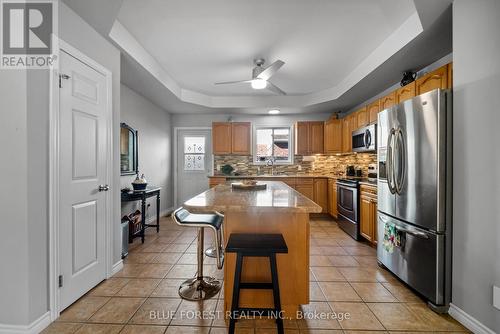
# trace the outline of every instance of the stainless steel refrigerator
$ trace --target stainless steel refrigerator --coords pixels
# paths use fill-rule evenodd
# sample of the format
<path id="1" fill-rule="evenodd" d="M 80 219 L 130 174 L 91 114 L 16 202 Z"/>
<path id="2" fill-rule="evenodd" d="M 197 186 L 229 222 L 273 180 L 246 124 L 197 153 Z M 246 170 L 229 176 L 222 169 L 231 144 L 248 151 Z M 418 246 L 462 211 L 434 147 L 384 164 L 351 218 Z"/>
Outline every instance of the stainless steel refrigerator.
<path id="1" fill-rule="evenodd" d="M 378 261 L 428 300 L 430 305 L 437 311 L 446 311 L 451 298 L 451 233 L 452 135 L 451 92 L 447 90 L 434 90 L 401 103 L 379 113 L 378 118 L 378 144 L 377 155 L 379 168 L 378 185 L 378 236 L 377 255 Z"/>

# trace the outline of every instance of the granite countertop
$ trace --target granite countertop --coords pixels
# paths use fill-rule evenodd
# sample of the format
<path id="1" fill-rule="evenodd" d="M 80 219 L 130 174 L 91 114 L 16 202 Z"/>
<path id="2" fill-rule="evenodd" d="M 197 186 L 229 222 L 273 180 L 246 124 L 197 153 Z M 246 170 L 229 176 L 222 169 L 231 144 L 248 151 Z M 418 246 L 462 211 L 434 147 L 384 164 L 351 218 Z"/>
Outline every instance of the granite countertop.
<path id="1" fill-rule="evenodd" d="M 311 200 L 280 181 L 261 181 L 267 184 L 267 189 L 263 190 L 233 190 L 229 181 L 208 190 L 192 198 L 184 203 L 183 207 L 194 213 L 200 213 L 217 211 L 222 212 L 234 211 L 239 212 L 251 210 L 278 212 L 276 211 L 303 213 L 320 213 L 323 209 Z"/>
<path id="2" fill-rule="evenodd" d="M 367 179 L 364 179 L 359 182 L 359 183 L 363 185 L 366 185 L 373 186 L 377 187 L 377 181 L 375 180 L 372 181 Z"/>

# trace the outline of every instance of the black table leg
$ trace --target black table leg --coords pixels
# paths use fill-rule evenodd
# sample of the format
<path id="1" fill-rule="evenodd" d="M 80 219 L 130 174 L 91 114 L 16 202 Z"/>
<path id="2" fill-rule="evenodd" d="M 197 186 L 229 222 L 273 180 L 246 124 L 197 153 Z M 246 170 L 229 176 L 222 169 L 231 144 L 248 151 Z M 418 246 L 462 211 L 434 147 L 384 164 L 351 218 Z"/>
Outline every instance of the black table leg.
<path id="1" fill-rule="evenodd" d="M 160 194 L 158 191 L 156 202 L 157 225 L 156 226 L 157 233 L 159 232 L 160 220 Z"/>
<path id="2" fill-rule="evenodd" d="M 146 198 L 144 195 L 141 200 L 141 213 L 142 217 L 141 226 L 141 239 L 142 243 L 144 243 L 145 237 L 146 219 Z"/>

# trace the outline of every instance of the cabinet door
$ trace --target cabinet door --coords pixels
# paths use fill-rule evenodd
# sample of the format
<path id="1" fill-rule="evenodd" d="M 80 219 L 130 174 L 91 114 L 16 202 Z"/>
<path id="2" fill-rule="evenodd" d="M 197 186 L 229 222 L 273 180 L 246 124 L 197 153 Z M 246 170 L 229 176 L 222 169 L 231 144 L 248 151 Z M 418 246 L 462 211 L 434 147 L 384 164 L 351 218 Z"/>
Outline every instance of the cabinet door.
<path id="1" fill-rule="evenodd" d="M 337 196 L 336 185 L 336 181 L 332 179 L 328 179 L 328 211 L 331 216 L 337 218 L 338 213 L 337 210 Z"/>
<path id="2" fill-rule="evenodd" d="M 310 145 L 309 144 L 309 136 L 310 138 L 309 131 L 310 127 L 308 122 L 297 122 L 295 125 L 295 154 L 300 155 L 306 155 L 310 154 L 309 149 Z"/>
<path id="3" fill-rule="evenodd" d="M 377 122 L 377 117 L 380 110 L 380 100 L 376 100 L 369 105 L 367 107 L 368 119 L 369 123 L 373 123 Z"/>
<path id="4" fill-rule="evenodd" d="M 309 134 L 310 136 L 309 142 L 310 144 L 309 150 L 310 154 L 323 154 L 324 152 L 324 123 L 322 122 L 310 122 Z"/>
<path id="5" fill-rule="evenodd" d="M 327 179 L 319 178 L 315 179 L 314 180 L 314 202 L 321 206 L 322 208 L 322 212 L 327 214 L 328 210 L 328 183 Z"/>
<path id="6" fill-rule="evenodd" d="M 413 81 L 413 82 L 402 87 L 396 90 L 396 104 L 400 103 L 404 101 L 412 98 L 415 97 L 415 81 Z"/>
<path id="7" fill-rule="evenodd" d="M 360 233 L 362 237 L 371 242 L 373 241 L 373 233 L 372 212 L 371 197 L 361 194 L 360 203 Z"/>
<path id="8" fill-rule="evenodd" d="M 251 122 L 233 122 L 232 125 L 232 154 L 239 155 L 251 155 Z"/>
<path id="9" fill-rule="evenodd" d="M 312 178 L 297 178 L 296 181 L 296 190 L 308 198 L 314 201 L 314 182 Z"/>
<path id="10" fill-rule="evenodd" d="M 396 102 L 396 91 L 394 91 L 392 92 L 386 96 L 380 99 L 380 103 L 379 107 L 380 111 L 384 110 L 393 106 Z"/>
<path id="11" fill-rule="evenodd" d="M 452 89 L 453 87 L 453 63 L 449 63 L 448 66 L 448 77 L 447 81 L 448 85 L 447 88 Z"/>
<path id="12" fill-rule="evenodd" d="M 231 144 L 232 140 L 232 130 L 231 123 L 227 122 L 213 122 L 212 125 L 212 135 L 213 155 L 226 155 L 231 154 L 232 150 Z"/>
<path id="13" fill-rule="evenodd" d="M 330 119 L 325 121 L 324 128 L 324 150 L 326 154 L 341 153 L 342 151 L 342 120 L 338 119 Z"/>
<path id="14" fill-rule="evenodd" d="M 352 137 L 351 134 L 349 117 L 346 117 L 342 119 L 342 152 L 345 153 L 351 152 L 352 147 L 351 146 Z"/>
<path id="15" fill-rule="evenodd" d="M 369 122 L 369 116 L 367 110 L 367 108 L 366 107 L 359 110 L 355 113 L 356 115 L 356 125 L 354 130 L 355 130 L 361 127 L 366 126 Z"/>
<path id="16" fill-rule="evenodd" d="M 444 89 L 448 88 L 448 72 L 447 65 L 445 65 L 432 72 L 431 72 L 416 80 L 416 95 L 420 95 L 438 88 Z"/>
<path id="17" fill-rule="evenodd" d="M 377 244 L 378 239 L 377 230 L 378 232 L 378 227 L 377 208 L 377 203 L 376 199 L 372 199 L 371 203 L 371 207 L 372 225 L 373 237 L 372 242 L 375 244 Z"/>

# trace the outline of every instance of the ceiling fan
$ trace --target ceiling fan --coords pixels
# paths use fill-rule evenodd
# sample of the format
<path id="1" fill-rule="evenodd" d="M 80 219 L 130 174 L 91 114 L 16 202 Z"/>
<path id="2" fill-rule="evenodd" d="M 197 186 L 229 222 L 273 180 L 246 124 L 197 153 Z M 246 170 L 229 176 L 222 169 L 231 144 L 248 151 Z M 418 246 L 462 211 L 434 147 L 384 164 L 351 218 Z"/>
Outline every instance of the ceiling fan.
<path id="1" fill-rule="evenodd" d="M 263 67 L 265 60 L 261 58 L 253 60 L 255 65 L 252 71 L 252 79 L 248 80 L 233 81 L 225 82 L 219 82 L 214 84 L 217 85 L 233 84 L 246 83 L 250 83 L 253 89 L 267 89 L 277 94 L 282 95 L 286 95 L 286 93 L 278 87 L 270 82 L 269 80 L 285 63 L 279 59 L 267 67 Z"/>

